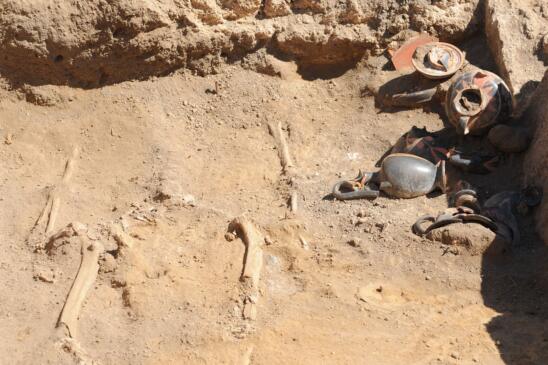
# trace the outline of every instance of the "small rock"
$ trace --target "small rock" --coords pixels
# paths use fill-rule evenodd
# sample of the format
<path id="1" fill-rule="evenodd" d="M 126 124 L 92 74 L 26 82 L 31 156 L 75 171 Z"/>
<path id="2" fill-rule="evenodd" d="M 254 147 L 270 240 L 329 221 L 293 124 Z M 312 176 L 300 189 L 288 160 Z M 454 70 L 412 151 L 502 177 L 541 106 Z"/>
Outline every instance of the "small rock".
<path id="1" fill-rule="evenodd" d="M 110 254 L 109 253 L 105 253 L 99 263 L 100 265 L 100 272 L 107 273 L 115 271 L 117 267 L 117 262 L 115 258 Z"/>
<path id="2" fill-rule="evenodd" d="M 264 240 L 266 245 L 270 245 L 274 243 L 271 237 L 267 235 L 264 238 Z M 226 235 L 225 236 L 226 238 Z"/>
<path id="3" fill-rule="evenodd" d="M 347 244 L 353 247 L 359 247 L 361 242 L 360 238 L 354 237 L 347 241 Z"/>
<path id="4" fill-rule="evenodd" d="M 358 226 L 360 225 L 368 222 L 366 218 L 360 218 L 354 219 L 353 217 L 352 221 L 353 225 Z"/>
<path id="5" fill-rule="evenodd" d="M 365 209 L 360 209 L 358 213 L 357 212 L 357 216 L 362 218 L 364 217 L 368 217 L 369 215 Z"/>
<path id="6" fill-rule="evenodd" d="M 11 145 L 13 142 L 13 134 L 9 133 L 8 133 L 5 138 L 4 143 L 7 145 Z"/>
<path id="7" fill-rule="evenodd" d="M 35 265 L 34 270 L 33 279 L 48 283 L 54 283 L 56 279 L 60 276 L 60 271 L 59 271 L 55 269 L 42 266 L 36 266 Z"/>
<path id="8" fill-rule="evenodd" d="M 189 206 L 194 207 L 196 206 L 196 200 L 194 196 L 190 194 L 185 194 L 182 199 L 185 206 Z"/>
<path id="9" fill-rule="evenodd" d="M 225 239 L 229 242 L 233 241 L 236 237 L 234 233 L 230 232 L 226 232 L 224 236 Z M 266 243 L 266 239 L 265 237 L 265 241 Z"/>
<path id="10" fill-rule="evenodd" d="M 127 283 L 125 279 L 121 278 L 113 278 L 111 281 L 111 287 L 114 288 L 119 288 L 126 287 L 127 285 Z"/>
<path id="11" fill-rule="evenodd" d="M 450 355 L 451 357 L 455 359 L 459 359 L 459 354 L 456 352 L 452 352 Z"/>
<path id="12" fill-rule="evenodd" d="M 378 232 L 383 232 L 387 226 L 387 224 L 385 223 L 375 223 L 375 227 L 380 231 Z"/>
<path id="13" fill-rule="evenodd" d="M 264 3 L 263 11 L 266 17 L 269 18 L 284 16 L 291 14 L 291 9 L 289 3 L 289 1 L 285 0 L 265 0 Z"/>

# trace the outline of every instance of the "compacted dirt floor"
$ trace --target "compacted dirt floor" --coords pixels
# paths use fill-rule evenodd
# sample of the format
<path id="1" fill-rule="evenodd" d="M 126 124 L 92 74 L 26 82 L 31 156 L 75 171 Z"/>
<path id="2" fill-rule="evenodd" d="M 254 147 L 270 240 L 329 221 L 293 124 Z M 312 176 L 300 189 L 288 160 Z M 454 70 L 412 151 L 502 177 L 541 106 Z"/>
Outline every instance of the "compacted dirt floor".
<path id="1" fill-rule="evenodd" d="M 405 201 L 381 197 L 374 201 L 337 202 L 327 196 L 337 179 L 354 177 L 360 169 L 375 170 L 375 163 L 403 133 L 414 125 L 436 131 L 444 126 L 437 109 L 379 111 L 366 88 L 367 68 L 359 67 L 333 79 L 302 77 L 293 63 L 281 63 L 281 77 L 268 76 L 229 65 L 218 75 L 199 77 L 184 71 L 145 81 L 131 81 L 89 90 L 52 86 L 42 91 L 48 107 L 27 102 L 28 96 L 5 85 L 0 92 L 0 206 L 2 211 L 0 225 L 0 328 L 0 364 L 18 364 L 544 364 L 548 363 L 548 322 L 545 292 L 545 249 L 534 233 L 529 217 L 522 221 L 522 245 L 499 255 L 476 254 L 462 247 L 445 246 L 413 235 L 409 226 L 422 214 L 434 214 L 448 206 L 446 196 L 437 194 Z M 79 222 L 88 226 L 87 238 L 102 242 L 108 252 L 100 260 L 100 271 L 79 316 L 77 341 L 63 342 L 55 325 L 81 261 L 78 237 L 64 237 L 47 250 L 36 250 L 34 225 L 53 191 L 60 203 L 54 230 Z M 229 222 L 245 213 L 266 237 L 255 320 L 242 317 L 245 294 L 240 280 L 246 245 L 238 238 L 226 234 Z M 520 186 L 520 156 L 508 156 L 494 175 L 475 178 L 474 182 L 487 197 L 496 191 Z M 279 140 L 269 130 L 269 124 L 275 131 L 279 122 L 294 165 L 290 175 L 282 170 Z M 114 227 L 124 230 L 133 243 L 127 248 L 114 239 Z M 76 147 L 72 177 L 62 184 L 63 172 Z M 289 211 L 288 200 L 294 190 L 297 197 L 297 211 Z"/>

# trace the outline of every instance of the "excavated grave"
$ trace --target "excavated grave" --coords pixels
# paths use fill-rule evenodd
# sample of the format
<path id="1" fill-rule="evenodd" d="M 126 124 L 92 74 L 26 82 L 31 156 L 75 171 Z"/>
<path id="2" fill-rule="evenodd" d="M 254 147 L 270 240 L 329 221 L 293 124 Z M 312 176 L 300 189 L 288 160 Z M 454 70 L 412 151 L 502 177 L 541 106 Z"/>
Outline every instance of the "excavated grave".
<path id="1" fill-rule="evenodd" d="M 404 200 L 382 197 L 374 201 L 338 202 L 325 198 L 334 182 L 365 168 L 373 171 L 377 161 L 412 124 L 435 131 L 445 126 L 438 108 L 380 110 L 370 92 L 395 76 L 385 53 L 422 31 L 463 48 L 472 63 L 501 74 L 513 88 L 521 115 L 517 122 L 536 131 L 528 152 L 508 155 L 495 174 L 471 177 L 484 196 L 533 182 L 547 190 L 546 107 L 546 37 L 547 7 L 540 1 L 334 1 L 330 0 L 128 1 L 3 2 L 0 12 L 0 160 L 1 243 L 0 326 L 5 329 L 0 346 L 0 355 L 13 363 L 194 364 L 348 363 L 485 364 L 546 363 L 547 253 L 540 239 L 548 240 L 546 199 L 532 217 L 519 218 L 523 245 L 509 250 L 492 246 L 492 232 L 478 226 L 467 236 L 465 226 L 453 226 L 432 241 L 413 234 L 410 228 L 419 215 L 439 213 L 448 206 L 443 194 Z M 88 258 L 100 255 L 98 271 Z"/>

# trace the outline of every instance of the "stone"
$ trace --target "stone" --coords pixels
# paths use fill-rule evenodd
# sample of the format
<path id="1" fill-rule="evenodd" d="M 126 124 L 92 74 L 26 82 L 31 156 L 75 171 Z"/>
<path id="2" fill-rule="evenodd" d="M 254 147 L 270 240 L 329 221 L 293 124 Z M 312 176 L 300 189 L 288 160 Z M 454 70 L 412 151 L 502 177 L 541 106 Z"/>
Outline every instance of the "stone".
<path id="1" fill-rule="evenodd" d="M 353 247 L 359 247 L 361 243 L 361 240 L 359 238 L 355 237 L 354 237 L 347 241 L 347 244 Z"/>
<path id="2" fill-rule="evenodd" d="M 501 76 L 506 82 L 511 90 L 517 97 L 517 116 L 525 110 L 538 83 L 542 78 L 546 68 L 543 61 L 536 55 L 543 25 L 546 21 L 540 13 L 532 12 L 524 13 L 519 4 L 511 0 L 486 0 L 485 29 L 488 42 L 498 67 Z"/>
<path id="3" fill-rule="evenodd" d="M 58 269 L 50 268 L 45 266 L 37 265 L 34 268 L 33 279 L 41 281 L 47 283 L 54 283 L 61 273 Z"/>
<path id="4" fill-rule="evenodd" d="M 107 253 L 105 253 L 101 258 L 99 262 L 100 266 L 100 272 L 107 273 L 115 271 L 118 265 L 116 260 L 111 254 Z"/>
<path id="5" fill-rule="evenodd" d="M 270 18 L 279 17 L 288 15 L 292 13 L 288 1 L 284 0 L 265 0 L 264 3 L 263 10 L 265 17 Z"/>

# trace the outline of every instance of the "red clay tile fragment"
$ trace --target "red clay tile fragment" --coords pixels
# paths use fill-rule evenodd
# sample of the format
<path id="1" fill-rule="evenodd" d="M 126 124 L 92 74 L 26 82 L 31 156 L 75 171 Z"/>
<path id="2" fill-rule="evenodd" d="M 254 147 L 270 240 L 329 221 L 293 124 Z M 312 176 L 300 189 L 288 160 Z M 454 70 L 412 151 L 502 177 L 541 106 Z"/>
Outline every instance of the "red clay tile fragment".
<path id="1" fill-rule="evenodd" d="M 412 61 L 413 55 L 416 49 L 421 46 L 431 42 L 436 42 L 439 40 L 437 38 L 426 34 L 422 34 L 409 40 L 393 53 L 391 59 L 393 64 L 396 70 L 414 69 Z"/>

